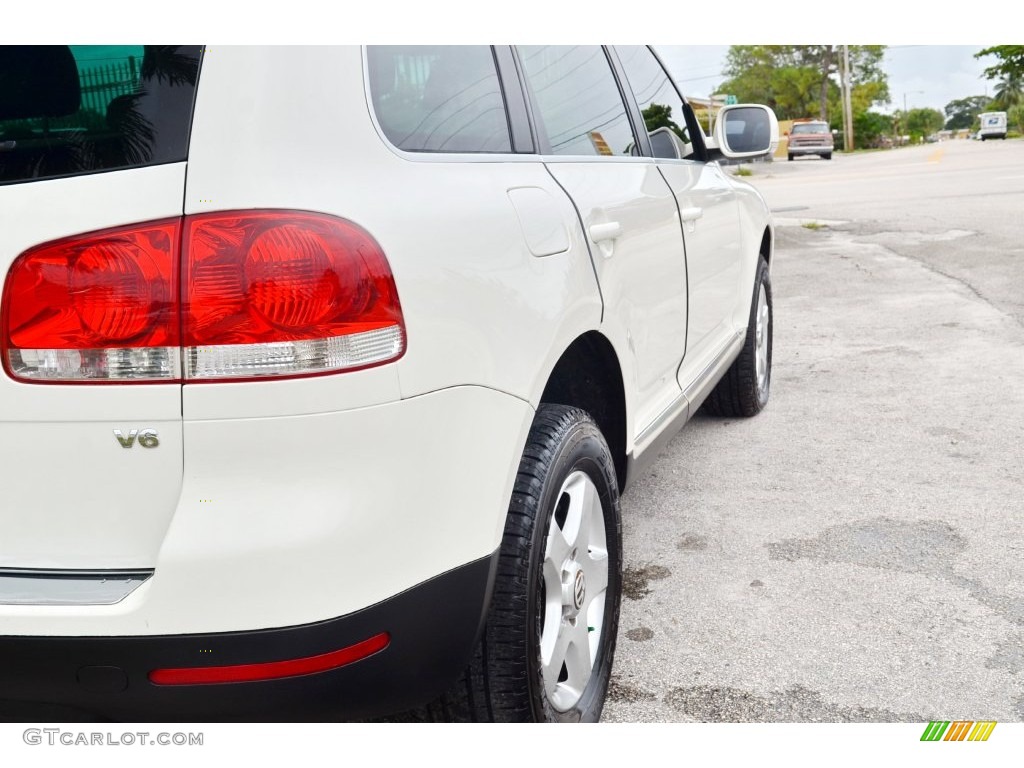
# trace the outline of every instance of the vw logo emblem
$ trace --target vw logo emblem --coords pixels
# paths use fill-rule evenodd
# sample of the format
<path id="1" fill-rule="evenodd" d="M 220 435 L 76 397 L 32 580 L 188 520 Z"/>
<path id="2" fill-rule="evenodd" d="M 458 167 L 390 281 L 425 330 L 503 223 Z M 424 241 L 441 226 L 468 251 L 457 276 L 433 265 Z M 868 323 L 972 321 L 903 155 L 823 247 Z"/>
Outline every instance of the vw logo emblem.
<path id="1" fill-rule="evenodd" d="M 582 570 L 578 570 L 575 577 L 574 588 L 574 602 L 576 610 L 580 610 L 582 608 L 586 592 L 585 577 Z"/>

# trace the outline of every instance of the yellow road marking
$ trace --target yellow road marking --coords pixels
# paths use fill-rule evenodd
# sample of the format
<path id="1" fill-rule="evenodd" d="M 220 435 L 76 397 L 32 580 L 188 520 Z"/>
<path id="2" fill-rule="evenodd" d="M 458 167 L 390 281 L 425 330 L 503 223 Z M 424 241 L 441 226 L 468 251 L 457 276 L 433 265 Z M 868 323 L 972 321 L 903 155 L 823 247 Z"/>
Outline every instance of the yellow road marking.
<path id="1" fill-rule="evenodd" d="M 939 163 L 943 156 L 945 151 L 943 148 L 939 148 L 932 153 L 929 157 L 927 163 Z"/>

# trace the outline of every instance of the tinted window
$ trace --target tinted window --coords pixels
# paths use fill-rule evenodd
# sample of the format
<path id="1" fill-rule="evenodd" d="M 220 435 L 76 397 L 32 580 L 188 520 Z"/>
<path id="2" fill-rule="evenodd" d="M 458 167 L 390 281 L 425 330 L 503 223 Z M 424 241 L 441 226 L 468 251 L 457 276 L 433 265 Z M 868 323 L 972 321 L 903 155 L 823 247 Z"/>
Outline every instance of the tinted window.
<path id="1" fill-rule="evenodd" d="M 686 126 L 683 103 L 673 84 L 652 52 L 644 46 L 615 46 L 621 63 L 644 118 L 646 129 L 651 137 L 652 149 L 655 157 L 673 158 L 677 156 L 668 137 L 662 135 L 667 129 L 680 140 L 679 155 L 684 157 L 692 153 L 692 146 Z"/>
<path id="2" fill-rule="evenodd" d="M 548 135 L 553 153 L 567 155 L 635 155 L 635 142 L 624 104 L 609 63 L 601 46 L 519 46 L 520 58 L 533 91 L 540 114 Z"/>
<path id="3" fill-rule="evenodd" d="M 175 162 L 185 160 L 201 52 L 201 46 L 4 46 L 0 48 L 0 182 L 13 182 Z"/>
<path id="4" fill-rule="evenodd" d="M 404 150 L 438 152 L 511 152 L 511 143 L 506 112 L 492 51 L 489 46 L 369 46 L 367 50 L 368 70 L 373 107 L 380 126 L 391 143 Z"/>

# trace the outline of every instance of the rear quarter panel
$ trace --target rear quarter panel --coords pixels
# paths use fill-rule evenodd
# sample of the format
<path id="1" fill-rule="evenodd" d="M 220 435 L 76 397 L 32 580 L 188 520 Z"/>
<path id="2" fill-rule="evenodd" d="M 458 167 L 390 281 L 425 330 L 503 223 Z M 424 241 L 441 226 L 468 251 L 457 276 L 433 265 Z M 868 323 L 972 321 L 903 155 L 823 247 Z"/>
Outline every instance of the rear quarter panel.
<path id="1" fill-rule="evenodd" d="M 320 211 L 350 219 L 369 231 L 381 245 L 394 273 L 407 326 L 408 349 L 399 363 L 365 371 L 286 384 L 302 397 L 304 412 L 364 406 L 460 385 L 491 387 L 536 404 L 544 387 L 543 377 L 574 337 L 600 324 L 600 299 L 587 253 L 574 235 L 566 252 L 538 258 L 530 254 L 507 190 L 517 187 L 537 187 L 548 191 L 569 232 L 578 225 L 572 204 L 535 158 L 510 156 L 411 155 L 393 150 L 376 131 L 365 92 L 362 51 L 358 48 L 266 48 L 214 48 L 206 56 L 194 120 L 185 213 L 244 208 L 293 208 Z M 270 383 L 185 387 L 185 418 L 274 415 L 293 407 L 271 394 Z"/>

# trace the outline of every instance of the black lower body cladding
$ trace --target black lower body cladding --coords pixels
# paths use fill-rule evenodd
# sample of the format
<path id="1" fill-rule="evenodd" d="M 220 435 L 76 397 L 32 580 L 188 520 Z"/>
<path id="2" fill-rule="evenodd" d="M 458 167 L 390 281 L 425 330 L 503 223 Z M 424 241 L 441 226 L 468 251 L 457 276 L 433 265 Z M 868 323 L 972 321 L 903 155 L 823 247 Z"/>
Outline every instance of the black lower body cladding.
<path id="1" fill-rule="evenodd" d="M 339 618 L 293 627 L 195 635 L 111 637 L 46 637 L 0 636 L 0 718 L 6 721 L 108 719 L 140 722 L 183 721 L 299 721 L 367 719 L 417 705 L 443 692 L 468 664 L 485 618 L 497 560 L 493 555 L 462 566 L 369 608 Z M 358 644 L 383 633 L 389 634 L 387 647 L 352 663 L 323 672 L 259 681 L 191 685 L 156 685 L 148 679 L 152 670 L 262 664 L 314 657 Z"/>

